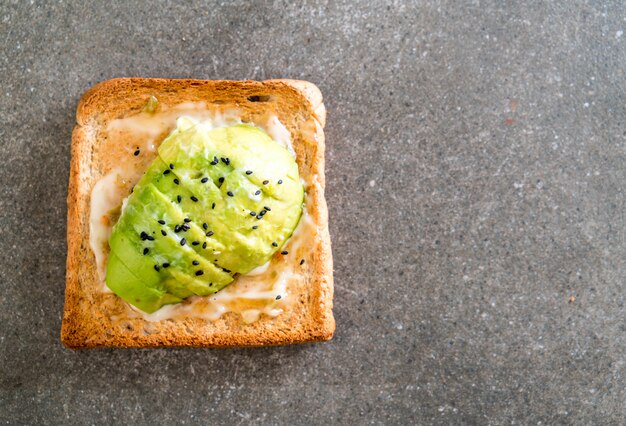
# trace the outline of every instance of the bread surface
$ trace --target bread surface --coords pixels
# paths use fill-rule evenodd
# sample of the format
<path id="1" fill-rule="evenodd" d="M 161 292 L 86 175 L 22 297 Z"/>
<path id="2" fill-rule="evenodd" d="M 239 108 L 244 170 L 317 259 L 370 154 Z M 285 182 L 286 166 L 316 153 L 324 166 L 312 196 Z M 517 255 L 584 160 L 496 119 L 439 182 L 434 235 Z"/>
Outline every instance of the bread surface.
<path id="1" fill-rule="evenodd" d="M 68 244 L 65 305 L 61 335 L 62 342 L 69 348 L 187 346 L 202 347 L 265 346 L 328 340 L 334 334 L 332 260 L 326 203 L 324 196 L 324 128 L 326 112 L 319 89 L 310 82 L 291 80 L 243 81 L 224 81 L 123 78 L 109 80 L 96 85 L 83 95 L 77 109 L 77 122 L 72 135 L 71 166 L 69 183 L 67 236 Z M 111 293 L 103 293 L 95 259 L 89 243 L 89 220 L 91 192 L 96 182 L 108 172 L 105 160 L 110 153 L 103 140 L 106 126 L 113 120 L 134 115 L 142 110 L 151 96 L 156 96 L 161 107 L 170 107 L 189 102 L 204 102 L 208 108 L 217 111 L 236 109 L 244 122 L 254 122 L 257 117 L 269 114 L 275 115 L 290 133 L 301 177 L 305 181 L 307 203 L 317 231 L 308 245 L 306 262 L 300 270 L 305 284 L 285 311 L 276 317 L 261 315 L 260 320 L 247 324 L 238 313 L 227 313 L 214 321 L 198 318 L 169 319 L 156 322 L 137 317 L 131 318 L 114 314 L 128 308 L 123 300 Z M 295 256 L 290 262 L 301 262 Z"/>

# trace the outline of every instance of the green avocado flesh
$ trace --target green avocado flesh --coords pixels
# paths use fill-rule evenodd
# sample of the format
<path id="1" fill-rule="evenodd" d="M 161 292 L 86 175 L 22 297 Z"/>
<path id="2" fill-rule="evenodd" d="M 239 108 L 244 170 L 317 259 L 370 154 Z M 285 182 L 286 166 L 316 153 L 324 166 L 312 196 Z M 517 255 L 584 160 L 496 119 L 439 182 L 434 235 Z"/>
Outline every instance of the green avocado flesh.
<path id="1" fill-rule="evenodd" d="M 193 295 L 204 296 L 217 292 L 232 282 L 236 274 L 245 274 L 268 261 L 292 234 L 301 216 L 304 194 L 295 160 L 286 149 L 274 141 L 263 131 L 253 126 L 243 124 L 213 129 L 185 117 L 178 119 L 178 127 L 161 143 L 157 156 L 126 201 L 119 220 L 114 226 L 109 240 L 110 250 L 106 274 L 106 285 L 121 298 L 143 311 L 151 313 L 166 304 L 177 303 Z"/>

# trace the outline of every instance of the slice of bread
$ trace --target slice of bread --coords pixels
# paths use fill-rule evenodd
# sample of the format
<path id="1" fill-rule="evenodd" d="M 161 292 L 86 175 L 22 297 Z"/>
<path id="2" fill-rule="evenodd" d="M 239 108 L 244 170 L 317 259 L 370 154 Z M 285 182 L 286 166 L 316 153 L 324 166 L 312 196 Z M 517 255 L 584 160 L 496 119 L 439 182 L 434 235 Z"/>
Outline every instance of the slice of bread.
<path id="1" fill-rule="evenodd" d="M 326 203 L 324 196 L 324 128 L 326 112 L 319 89 L 309 82 L 292 80 L 244 81 L 220 81 L 125 78 L 106 81 L 95 86 L 83 95 L 77 108 L 77 123 L 72 136 L 71 163 L 68 197 L 68 246 L 65 306 L 61 335 L 62 342 L 69 348 L 182 346 L 205 347 L 265 346 L 328 340 L 334 334 L 332 260 Z M 292 263 L 297 273 L 299 285 L 287 286 L 290 300 L 276 316 L 262 315 L 254 322 L 247 321 L 238 313 L 228 312 L 213 320 L 196 316 L 172 318 L 156 321 L 139 314 L 115 294 L 106 291 L 90 243 L 90 201 L 94 185 L 110 171 L 120 150 L 132 152 L 136 141 L 130 139 L 127 146 L 113 146 L 107 139 L 107 129 L 111 121 L 139 114 L 152 96 L 156 97 L 159 109 L 174 109 L 183 104 L 201 103 L 207 111 L 222 115 L 235 110 L 241 121 L 254 123 L 269 115 L 278 118 L 290 134 L 301 177 L 305 185 L 308 213 L 314 225 L 298 256 L 283 256 L 280 261 Z M 157 146 L 168 133 L 163 131 L 153 140 Z"/>

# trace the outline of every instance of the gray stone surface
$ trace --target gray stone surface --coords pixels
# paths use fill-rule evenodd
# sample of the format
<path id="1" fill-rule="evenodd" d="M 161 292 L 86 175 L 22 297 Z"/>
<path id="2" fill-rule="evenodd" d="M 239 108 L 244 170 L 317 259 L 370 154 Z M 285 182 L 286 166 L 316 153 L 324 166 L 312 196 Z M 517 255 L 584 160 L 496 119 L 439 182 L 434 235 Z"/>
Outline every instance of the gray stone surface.
<path id="1" fill-rule="evenodd" d="M 194 424 L 208 423 L 355 424 L 551 424 L 623 424 L 626 411 L 625 204 L 626 154 L 625 4 L 621 1 L 583 2 L 426 1 L 412 4 L 372 2 L 245 3 L 241 1 L 210 4 L 75 2 L 12 2 L 0 1 L 0 158 L 0 231 L 0 420 L 9 424 Z M 66 193 L 74 112 L 79 96 L 94 83 L 116 76 L 142 76 L 250 79 L 285 77 L 311 79 L 324 91 L 329 117 L 327 128 L 327 189 L 335 263 L 337 335 L 330 343 L 293 347 L 238 350 L 101 350 L 73 353 L 59 344 L 65 273 Z"/>

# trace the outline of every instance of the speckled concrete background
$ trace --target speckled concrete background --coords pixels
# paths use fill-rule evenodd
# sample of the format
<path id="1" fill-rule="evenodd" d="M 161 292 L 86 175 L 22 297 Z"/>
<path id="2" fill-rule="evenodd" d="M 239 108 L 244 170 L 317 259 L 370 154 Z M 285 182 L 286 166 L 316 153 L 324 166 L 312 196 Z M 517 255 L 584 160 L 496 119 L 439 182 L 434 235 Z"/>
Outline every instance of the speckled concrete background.
<path id="1" fill-rule="evenodd" d="M 167 2 L 142 7 L 134 2 L 0 2 L 0 154 L 1 158 L 0 243 L 0 419 L 8 424 L 199 424 L 205 423 L 482 424 L 623 424 L 626 411 L 625 203 L 626 161 L 626 7 L 622 1 L 578 2 L 431 1 L 410 5 L 366 1 L 293 5 L 276 2 L 179 5 Z M 337 335 L 327 344 L 248 350 L 102 350 L 72 353 L 58 342 L 64 291 L 66 197 L 72 125 L 78 97 L 94 83 L 116 76 L 142 76 L 250 79 L 285 77 L 311 79 L 324 91 L 329 114 L 327 129 L 327 187 L 335 261 Z"/>

